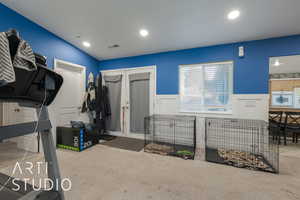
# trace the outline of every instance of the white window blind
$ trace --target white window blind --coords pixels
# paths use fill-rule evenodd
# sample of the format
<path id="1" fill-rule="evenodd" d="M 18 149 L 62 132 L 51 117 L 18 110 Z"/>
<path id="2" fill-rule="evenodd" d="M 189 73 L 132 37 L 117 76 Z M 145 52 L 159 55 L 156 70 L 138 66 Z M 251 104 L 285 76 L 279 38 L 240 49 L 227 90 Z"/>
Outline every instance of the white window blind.
<path id="1" fill-rule="evenodd" d="M 233 62 L 222 62 L 218 63 L 211 63 L 191 65 L 182 65 L 179 70 L 180 76 L 180 108 L 182 112 L 231 112 L 231 99 L 233 88 Z"/>

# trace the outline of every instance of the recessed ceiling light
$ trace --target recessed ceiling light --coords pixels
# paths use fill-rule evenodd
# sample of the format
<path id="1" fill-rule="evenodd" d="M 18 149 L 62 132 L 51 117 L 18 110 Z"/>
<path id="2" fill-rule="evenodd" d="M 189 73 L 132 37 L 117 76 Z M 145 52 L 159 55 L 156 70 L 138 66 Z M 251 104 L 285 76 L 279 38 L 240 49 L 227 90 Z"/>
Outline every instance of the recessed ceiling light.
<path id="1" fill-rule="evenodd" d="M 91 45 L 89 42 L 85 41 L 82 43 L 85 47 L 90 47 Z"/>
<path id="2" fill-rule="evenodd" d="M 240 15 L 240 11 L 238 10 L 234 10 L 230 12 L 229 12 L 228 16 L 227 16 L 229 20 L 233 20 L 237 19 Z"/>
<path id="3" fill-rule="evenodd" d="M 144 29 L 141 29 L 140 31 L 140 35 L 143 37 L 147 37 L 149 34 L 148 30 Z"/>
<path id="4" fill-rule="evenodd" d="M 108 46 L 108 48 L 117 48 L 121 46 L 117 44 L 112 45 Z"/>

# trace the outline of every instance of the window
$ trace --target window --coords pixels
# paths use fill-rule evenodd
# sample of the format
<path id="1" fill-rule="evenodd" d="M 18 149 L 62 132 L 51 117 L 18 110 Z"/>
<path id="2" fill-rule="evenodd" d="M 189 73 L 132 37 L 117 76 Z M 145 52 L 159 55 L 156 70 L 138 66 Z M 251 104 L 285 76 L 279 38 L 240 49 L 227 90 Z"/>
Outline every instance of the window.
<path id="1" fill-rule="evenodd" d="M 180 108 L 182 112 L 231 112 L 231 99 L 233 88 L 233 62 L 220 62 L 218 63 L 211 63 L 191 65 L 184 65 L 180 66 L 179 70 L 180 76 Z"/>

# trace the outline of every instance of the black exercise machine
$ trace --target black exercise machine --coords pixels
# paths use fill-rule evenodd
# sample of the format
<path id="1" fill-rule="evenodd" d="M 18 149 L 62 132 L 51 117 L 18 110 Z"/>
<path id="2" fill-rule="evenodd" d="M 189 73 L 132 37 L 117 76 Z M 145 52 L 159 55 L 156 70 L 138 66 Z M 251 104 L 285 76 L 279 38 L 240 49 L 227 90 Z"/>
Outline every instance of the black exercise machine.
<path id="1" fill-rule="evenodd" d="M 48 191 L 36 191 L 32 190 L 26 191 L 22 190 L 17 192 L 12 189 L 12 185 L 10 181 L 10 177 L 5 175 L 0 175 L 0 189 L 3 188 L 0 192 L 0 199 L 7 200 L 64 200 L 64 195 L 61 186 L 61 179 L 56 152 L 53 140 L 47 106 L 51 104 L 55 98 L 63 82 L 63 78 L 58 74 L 37 62 L 37 70 L 31 71 L 15 68 L 16 81 L 0 87 L 0 101 L 9 102 L 15 102 L 24 107 L 29 107 L 36 108 L 36 112 L 39 117 L 38 121 L 26 123 L 0 127 L 0 141 L 15 137 L 22 136 L 36 132 L 40 133 L 44 151 L 45 160 L 48 164 L 48 178 L 54 182 L 53 188 L 58 188 L 58 190 Z M 18 34 L 16 32 L 11 34 Z"/>

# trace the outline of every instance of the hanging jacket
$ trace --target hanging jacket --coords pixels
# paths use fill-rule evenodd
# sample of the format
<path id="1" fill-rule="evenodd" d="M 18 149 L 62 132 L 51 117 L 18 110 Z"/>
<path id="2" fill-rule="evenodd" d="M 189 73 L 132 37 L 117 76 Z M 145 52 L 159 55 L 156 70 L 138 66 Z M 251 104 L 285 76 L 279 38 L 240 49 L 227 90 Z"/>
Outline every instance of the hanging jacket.
<path id="1" fill-rule="evenodd" d="M 93 73 L 90 72 L 88 78 L 88 83 L 87 90 L 85 95 L 83 104 L 82 108 L 82 112 L 93 111 L 95 111 L 96 107 L 96 90 L 95 86 Z"/>
<path id="2" fill-rule="evenodd" d="M 105 122 L 103 114 L 103 110 L 102 93 L 102 77 L 100 72 L 97 76 L 96 87 L 97 85 L 96 96 L 96 127 L 100 130 L 105 130 Z"/>
<path id="3" fill-rule="evenodd" d="M 102 92 L 103 96 L 103 108 L 104 106 L 103 110 L 104 116 L 105 118 L 111 115 L 111 109 L 109 100 L 108 91 L 109 93 L 108 88 L 107 86 L 103 86 Z"/>
<path id="4" fill-rule="evenodd" d="M 97 79 L 96 84 L 96 103 L 97 101 L 96 106 L 96 110 L 97 114 L 102 113 L 103 109 L 102 96 L 102 76 L 100 72 L 97 76 L 96 81 Z M 101 119 L 101 116 L 100 117 Z"/>
<path id="5" fill-rule="evenodd" d="M 107 117 L 111 115 L 109 102 L 108 99 L 108 89 L 107 87 L 102 85 L 102 76 L 100 72 L 97 77 L 97 83 L 96 102 L 96 124 L 98 129 L 101 130 L 105 131 L 106 129 L 105 123 L 107 118 Z"/>
<path id="6" fill-rule="evenodd" d="M 97 76 L 97 82 L 96 99 L 96 111 L 100 113 L 101 113 L 101 118 L 104 118 L 110 115 L 111 115 L 110 108 L 110 106 L 108 98 L 108 88 L 102 84 L 102 76 L 100 72 Z"/>
<path id="7" fill-rule="evenodd" d="M 15 82 L 15 74 L 14 67 L 30 71 L 36 70 L 37 68 L 36 64 L 35 57 L 31 48 L 28 43 L 20 38 L 12 37 L 8 37 L 6 33 L 1 31 L 0 36 L 0 86 L 6 85 L 6 84 L 10 83 Z"/>

